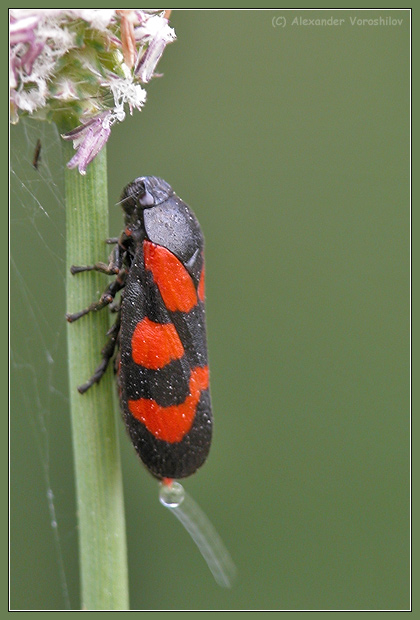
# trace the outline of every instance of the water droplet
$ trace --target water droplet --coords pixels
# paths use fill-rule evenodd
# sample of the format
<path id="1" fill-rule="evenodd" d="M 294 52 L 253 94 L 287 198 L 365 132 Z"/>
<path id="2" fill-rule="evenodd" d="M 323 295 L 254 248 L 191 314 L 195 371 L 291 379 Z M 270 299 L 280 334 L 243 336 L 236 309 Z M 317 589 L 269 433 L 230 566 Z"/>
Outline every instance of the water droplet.
<path id="1" fill-rule="evenodd" d="M 161 503 L 166 507 L 171 508 L 175 508 L 179 506 L 183 501 L 185 496 L 185 492 L 183 486 L 179 483 L 174 481 L 170 484 L 166 484 L 162 483 L 159 493 L 159 499 Z"/>

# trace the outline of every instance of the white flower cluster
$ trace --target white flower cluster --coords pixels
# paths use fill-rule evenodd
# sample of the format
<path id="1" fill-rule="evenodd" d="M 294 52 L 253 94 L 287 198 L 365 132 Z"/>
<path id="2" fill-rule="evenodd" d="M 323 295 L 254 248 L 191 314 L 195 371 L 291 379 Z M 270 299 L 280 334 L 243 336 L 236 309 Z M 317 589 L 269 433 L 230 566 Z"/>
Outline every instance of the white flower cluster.
<path id="1" fill-rule="evenodd" d="M 158 11 L 95 9 L 11 9 L 10 14 L 10 94 L 12 122 L 17 122 L 20 115 L 25 114 L 58 122 L 77 126 L 62 137 L 72 140 L 78 151 L 69 163 L 69 167 L 78 167 L 81 173 L 85 173 L 86 167 L 107 141 L 111 127 L 115 122 L 124 120 L 126 105 L 131 115 L 134 109 L 140 110 L 146 101 L 146 92 L 142 85 L 148 83 L 154 75 L 156 66 L 167 44 L 176 38 L 174 30 L 168 24 L 168 12 Z"/>

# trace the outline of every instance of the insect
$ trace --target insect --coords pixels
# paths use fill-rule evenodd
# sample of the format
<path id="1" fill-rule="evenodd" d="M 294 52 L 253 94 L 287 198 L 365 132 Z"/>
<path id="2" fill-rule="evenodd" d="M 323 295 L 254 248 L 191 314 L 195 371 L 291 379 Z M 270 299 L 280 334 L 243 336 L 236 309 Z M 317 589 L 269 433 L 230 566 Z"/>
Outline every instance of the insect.
<path id="1" fill-rule="evenodd" d="M 106 241 L 115 245 L 107 264 L 99 262 L 91 266 L 72 266 L 72 274 L 93 270 L 115 276 L 98 301 L 78 313 L 66 315 L 70 323 L 93 311 L 99 311 L 113 302 L 117 292 L 121 290 L 121 302 L 117 310 L 116 321 L 108 333 L 109 337 L 102 351 L 102 360 L 89 381 L 78 388 L 81 394 L 100 381 L 117 348 L 114 364 L 123 419 L 132 442 L 143 463 L 156 478 L 163 480 L 187 477 L 196 471 L 207 458 L 212 437 L 212 419 L 206 337 L 204 295 L 204 241 L 200 226 L 193 212 L 174 192 L 170 185 L 158 177 L 138 177 L 124 188 L 120 202 L 125 215 L 125 228 L 119 237 Z"/>
<path id="2" fill-rule="evenodd" d="M 34 154 L 33 158 L 32 165 L 37 171 L 41 160 L 41 141 L 39 138 L 36 143 Z"/>

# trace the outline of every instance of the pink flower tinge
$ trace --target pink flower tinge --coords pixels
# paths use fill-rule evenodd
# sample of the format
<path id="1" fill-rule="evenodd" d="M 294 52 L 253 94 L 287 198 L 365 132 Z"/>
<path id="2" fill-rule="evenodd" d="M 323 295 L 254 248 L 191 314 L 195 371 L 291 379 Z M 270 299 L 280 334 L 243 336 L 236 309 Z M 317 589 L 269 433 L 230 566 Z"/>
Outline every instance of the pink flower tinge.
<path id="1" fill-rule="evenodd" d="M 77 167 L 80 173 L 84 175 L 88 164 L 93 160 L 106 143 L 111 132 L 110 124 L 111 126 L 112 113 L 107 112 L 90 120 L 71 131 L 61 136 L 66 140 L 73 140 L 74 147 L 77 151 L 71 160 L 67 163 L 67 167 L 71 169 Z"/>
<path id="2" fill-rule="evenodd" d="M 162 55 L 167 44 L 173 41 L 176 37 L 174 30 L 169 27 L 167 18 L 162 15 L 156 15 L 149 18 L 146 22 L 135 29 L 135 38 L 143 43 L 148 43 L 147 48 L 140 54 L 135 67 L 135 73 L 143 83 L 148 83 L 153 76 L 156 66 Z"/>

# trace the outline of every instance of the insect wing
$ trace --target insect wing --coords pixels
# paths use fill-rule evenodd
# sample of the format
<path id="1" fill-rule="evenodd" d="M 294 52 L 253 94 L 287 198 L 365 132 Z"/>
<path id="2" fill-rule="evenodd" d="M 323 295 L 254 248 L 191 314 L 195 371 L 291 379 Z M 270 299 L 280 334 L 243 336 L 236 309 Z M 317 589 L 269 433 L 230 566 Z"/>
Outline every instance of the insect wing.
<path id="1" fill-rule="evenodd" d="M 121 358 L 119 372 L 120 395 L 124 419 L 133 444 L 148 469 L 158 478 L 181 478 L 191 475 L 206 459 L 211 442 L 212 421 L 207 360 L 204 305 L 204 267 L 201 247 L 194 253 L 187 269 L 180 259 L 165 247 L 145 239 L 135 254 L 127 281 L 122 304 L 122 325 L 120 337 Z"/>

